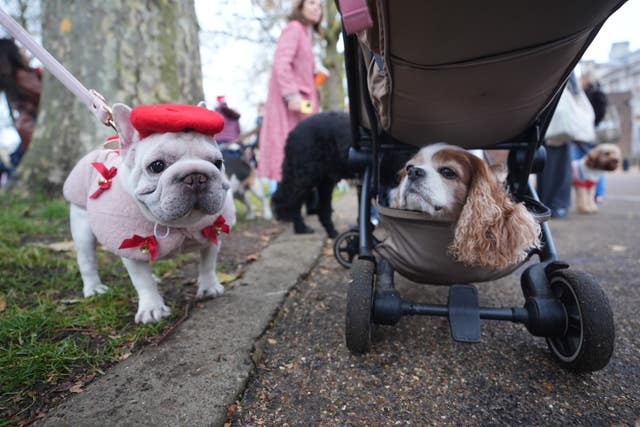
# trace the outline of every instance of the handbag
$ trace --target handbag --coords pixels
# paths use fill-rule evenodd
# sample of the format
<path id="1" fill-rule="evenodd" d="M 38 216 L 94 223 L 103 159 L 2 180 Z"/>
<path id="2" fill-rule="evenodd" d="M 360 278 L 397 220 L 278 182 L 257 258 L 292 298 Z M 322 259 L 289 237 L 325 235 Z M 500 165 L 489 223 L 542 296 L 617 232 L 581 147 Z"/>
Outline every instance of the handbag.
<path id="1" fill-rule="evenodd" d="M 575 96 L 566 86 L 562 93 L 559 101 L 546 132 L 546 136 L 547 144 L 553 146 L 560 146 L 572 141 L 579 141 L 589 143 L 594 143 L 596 139 L 595 127 L 594 125 L 595 115 L 592 107 L 585 93 L 581 89 Z"/>
<path id="2" fill-rule="evenodd" d="M 606 109 L 605 115 L 595 130 L 596 134 L 595 144 L 606 143 L 615 143 L 619 141 L 622 135 L 621 130 L 619 114 L 615 105 L 609 104 Z"/>

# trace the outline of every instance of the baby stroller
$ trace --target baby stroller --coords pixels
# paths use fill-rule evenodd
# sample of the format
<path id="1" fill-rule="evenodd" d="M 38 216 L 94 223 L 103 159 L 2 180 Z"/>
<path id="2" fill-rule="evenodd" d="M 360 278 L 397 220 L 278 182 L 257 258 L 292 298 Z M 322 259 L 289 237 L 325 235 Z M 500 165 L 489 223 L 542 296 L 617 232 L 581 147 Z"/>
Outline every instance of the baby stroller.
<path id="1" fill-rule="evenodd" d="M 367 0 L 372 25 L 348 35 L 349 1 L 341 1 L 353 144 L 350 154 L 351 164 L 360 171 L 358 226 L 335 239 L 334 253 L 342 265 L 350 266 L 351 280 L 348 288 L 345 331 L 347 347 L 356 354 L 369 352 L 376 324 L 393 325 L 404 315 L 431 315 L 448 317 L 453 340 L 467 342 L 480 341 L 480 319 L 506 320 L 523 324 L 532 335 L 545 338 L 552 355 L 565 368 L 575 371 L 594 371 L 606 367 L 614 348 L 614 319 L 606 296 L 592 276 L 576 271 L 558 257 L 548 225 L 541 222 L 541 248 L 533 253 L 540 261 L 525 268 L 520 279 L 525 302 L 522 307 L 495 308 L 479 306 L 477 288 L 469 283 L 493 280 L 515 271 L 520 265 L 498 271 L 469 268 L 450 259 L 446 252 L 452 229 L 411 216 L 411 212 L 384 208 L 384 197 L 401 165 L 420 147 L 441 141 L 469 149 L 509 149 L 507 186 L 514 201 L 523 201 L 529 210 L 542 217 L 549 213 L 529 183 L 529 175 L 541 171 L 545 162 L 545 132 L 568 77 L 607 18 L 625 2 L 618 0 L 591 0 L 577 3 L 546 0 L 525 3 L 502 0 L 456 4 L 418 0 Z M 416 282 L 449 286 L 448 305 L 414 303 L 403 299 L 394 286 L 394 271 Z M 371 201 L 378 205 L 381 225 L 388 231 L 392 241 L 377 241 L 371 221 Z M 428 248 L 417 255 L 406 247 Z M 394 156 L 404 159 L 392 168 Z"/>

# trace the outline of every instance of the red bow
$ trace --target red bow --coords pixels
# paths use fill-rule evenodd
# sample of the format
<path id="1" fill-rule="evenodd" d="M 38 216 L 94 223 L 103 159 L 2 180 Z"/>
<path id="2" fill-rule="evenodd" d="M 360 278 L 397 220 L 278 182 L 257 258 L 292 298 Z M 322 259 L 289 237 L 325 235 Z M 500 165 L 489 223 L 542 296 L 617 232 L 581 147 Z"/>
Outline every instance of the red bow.
<path id="1" fill-rule="evenodd" d="M 94 193 L 90 195 L 90 199 L 96 199 L 104 191 L 110 188 L 112 180 L 117 174 L 117 168 L 114 166 L 109 169 L 102 163 L 97 162 L 93 162 L 92 165 L 99 173 L 102 176 L 98 180 L 99 187 Z"/>
<path id="2" fill-rule="evenodd" d="M 209 226 L 204 228 L 201 232 L 204 237 L 211 240 L 214 244 L 218 244 L 218 235 L 222 232 L 228 234 L 230 230 L 230 228 L 225 219 L 224 216 L 220 215 L 213 224 Z"/>
<path id="3" fill-rule="evenodd" d="M 124 249 L 136 247 L 140 247 L 140 251 L 144 252 L 148 251 L 151 258 L 151 262 L 155 260 L 157 253 L 157 241 L 155 236 L 144 237 L 134 234 L 131 238 L 125 239 L 120 245 L 119 249 Z"/>

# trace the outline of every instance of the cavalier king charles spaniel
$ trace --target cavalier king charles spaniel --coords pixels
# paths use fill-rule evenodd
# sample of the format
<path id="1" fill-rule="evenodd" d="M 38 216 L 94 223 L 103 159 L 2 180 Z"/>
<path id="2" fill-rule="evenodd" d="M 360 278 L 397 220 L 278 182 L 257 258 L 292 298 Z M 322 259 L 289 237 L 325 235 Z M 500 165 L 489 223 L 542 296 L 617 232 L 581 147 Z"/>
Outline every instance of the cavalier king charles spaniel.
<path id="1" fill-rule="evenodd" d="M 540 225 L 532 213 L 527 210 L 523 203 L 513 202 L 500 176 L 503 167 L 491 167 L 480 158 L 460 147 L 441 143 L 424 147 L 406 163 L 405 167 L 399 172 L 400 184 L 389 192 L 389 207 L 425 212 L 435 219 L 449 220 L 455 223 L 454 238 L 448 249 L 455 260 L 469 266 L 497 269 L 506 268 L 526 259 L 528 251 L 539 246 Z"/>
<path id="2" fill-rule="evenodd" d="M 572 161 L 573 173 L 573 186 L 575 193 L 575 202 L 576 208 L 579 213 L 594 213 L 598 211 L 598 207 L 595 200 L 595 188 L 603 173 L 616 170 L 621 163 L 622 159 L 621 150 L 616 144 L 606 143 L 597 146 L 580 159 Z"/>

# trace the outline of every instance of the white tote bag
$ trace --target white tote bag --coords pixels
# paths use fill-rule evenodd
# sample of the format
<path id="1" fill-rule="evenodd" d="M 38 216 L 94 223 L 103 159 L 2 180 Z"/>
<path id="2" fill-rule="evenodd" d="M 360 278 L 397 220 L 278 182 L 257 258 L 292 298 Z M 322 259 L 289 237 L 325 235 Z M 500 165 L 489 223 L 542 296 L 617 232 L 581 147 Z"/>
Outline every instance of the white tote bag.
<path id="1" fill-rule="evenodd" d="M 569 89 L 565 87 L 550 123 L 545 136 L 548 145 L 555 146 L 559 146 L 571 141 L 577 141 L 589 143 L 593 143 L 596 138 L 595 128 L 594 124 L 595 116 L 593 109 L 585 93 L 581 90 L 574 96 Z"/>

